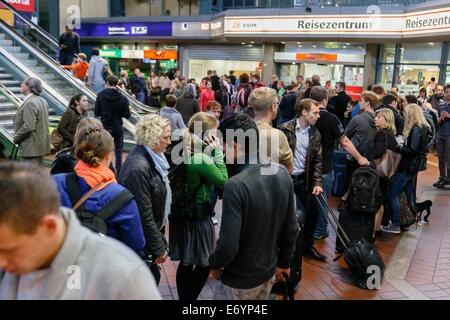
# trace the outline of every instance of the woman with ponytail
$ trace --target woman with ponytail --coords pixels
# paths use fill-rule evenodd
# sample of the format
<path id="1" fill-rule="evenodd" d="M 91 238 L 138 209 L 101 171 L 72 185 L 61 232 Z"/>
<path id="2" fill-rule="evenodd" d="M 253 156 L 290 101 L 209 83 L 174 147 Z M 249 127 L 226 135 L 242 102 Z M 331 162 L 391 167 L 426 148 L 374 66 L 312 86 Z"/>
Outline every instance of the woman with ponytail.
<path id="1" fill-rule="evenodd" d="M 69 175 L 75 175 L 77 179 L 82 197 L 93 189 L 95 190 L 82 205 L 83 210 L 95 215 L 104 208 L 120 194 L 126 189 L 117 183 L 114 172 L 110 170 L 110 165 L 113 158 L 113 151 L 114 147 L 113 140 L 109 132 L 97 126 L 84 128 L 84 140 L 75 146 L 75 154 L 78 161 L 75 167 L 75 173 L 63 174 L 55 175 L 54 178 L 61 196 L 61 202 L 64 207 L 72 208 L 77 204 L 70 200 L 73 199 L 73 190 L 68 186 L 70 179 Z M 107 235 L 122 242 L 139 254 L 142 252 L 145 246 L 145 241 L 139 213 L 137 205 L 134 199 L 131 199 L 114 214 L 104 220 L 107 227 Z"/>

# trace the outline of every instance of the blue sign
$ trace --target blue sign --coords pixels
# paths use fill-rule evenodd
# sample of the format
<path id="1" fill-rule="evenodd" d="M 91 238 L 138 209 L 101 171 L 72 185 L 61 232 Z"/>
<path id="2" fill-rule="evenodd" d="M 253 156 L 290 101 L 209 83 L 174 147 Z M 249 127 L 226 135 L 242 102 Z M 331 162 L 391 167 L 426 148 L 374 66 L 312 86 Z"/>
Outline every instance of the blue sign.
<path id="1" fill-rule="evenodd" d="M 81 23 L 81 29 L 74 30 L 82 37 L 152 37 L 172 37 L 172 22 L 134 22 L 132 23 L 109 23 L 105 24 L 87 23 Z"/>

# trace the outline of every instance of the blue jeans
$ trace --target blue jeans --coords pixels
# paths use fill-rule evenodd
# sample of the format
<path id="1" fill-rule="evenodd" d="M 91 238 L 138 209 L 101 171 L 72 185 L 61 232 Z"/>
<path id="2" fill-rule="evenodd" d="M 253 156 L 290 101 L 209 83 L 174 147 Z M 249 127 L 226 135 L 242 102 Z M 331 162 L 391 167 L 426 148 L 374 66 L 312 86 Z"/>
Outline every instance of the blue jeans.
<path id="1" fill-rule="evenodd" d="M 328 233 L 328 220 L 325 218 L 328 214 L 328 212 L 322 212 L 322 210 L 319 205 L 318 211 L 319 209 L 319 212 L 317 224 L 314 234 L 315 236 L 319 236 L 324 235 Z M 322 175 L 323 179 L 323 183 L 324 197 L 328 200 L 331 194 L 335 177 L 334 172 L 335 171 L 331 171 L 330 173 Z"/>
<path id="2" fill-rule="evenodd" d="M 104 90 L 105 88 L 105 82 L 94 82 L 91 87 L 92 90 L 97 94 Z"/>
<path id="3" fill-rule="evenodd" d="M 392 217 L 391 216 L 392 223 L 396 226 L 400 226 L 400 206 L 399 197 L 400 193 L 404 190 L 406 194 L 410 207 L 414 209 L 415 201 L 415 197 L 414 193 L 413 186 L 414 175 L 409 175 L 402 173 L 397 173 L 393 178 L 390 184 L 388 194 Z"/>
<path id="4" fill-rule="evenodd" d="M 142 103 L 145 104 L 145 94 L 143 91 L 136 94 L 136 99 Z"/>

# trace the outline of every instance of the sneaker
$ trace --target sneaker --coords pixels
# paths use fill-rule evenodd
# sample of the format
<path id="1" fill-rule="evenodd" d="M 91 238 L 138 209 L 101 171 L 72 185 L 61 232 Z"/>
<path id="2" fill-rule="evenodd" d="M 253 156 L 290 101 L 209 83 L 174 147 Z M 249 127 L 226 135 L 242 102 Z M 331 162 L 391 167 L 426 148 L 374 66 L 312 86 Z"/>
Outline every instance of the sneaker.
<path id="1" fill-rule="evenodd" d="M 434 188 L 435 187 L 442 190 L 450 190 L 449 187 L 450 189 L 450 183 L 447 181 L 443 179 L 438 179 L 440 180 L 433 184 Z"/>
<path id="2" fill-rule="evenodd" d="M 321 240 L 325 239 L 329 237 L 329 232 L 327 231 L 326 233 L 319 235 L 314 235 L 314 239 L 317 240 Z"/>
<path id="3" fill-rule="evenodd" d="M 444 180 L 440 178 L 440 179 L 432 185 L 435 187 L 437 187 L 442 185 L 444 181 L 442 181 Z"/>
<path id="4" fill-rule="evenodd" d="M 211 218 L 213 225 L 218 225 L 218 221 L 217 218 L 213 217 L 211 217 Z"/>
<path id="5" fill-rule="evenodd" d="M 382 231 L 387 233 L 396 234 L 401 234 L 401 230 L 399 226 L 395 226 L 395 225 L 391 223 L 387 226 L 382 226 Z"/>

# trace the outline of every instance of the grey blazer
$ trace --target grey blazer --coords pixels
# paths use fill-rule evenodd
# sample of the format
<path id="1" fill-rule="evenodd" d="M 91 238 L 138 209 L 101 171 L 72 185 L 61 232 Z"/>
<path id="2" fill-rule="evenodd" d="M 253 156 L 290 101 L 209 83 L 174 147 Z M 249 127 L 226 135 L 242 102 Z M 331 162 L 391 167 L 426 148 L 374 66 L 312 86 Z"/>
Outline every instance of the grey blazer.
<path id="1" fill-rule="evenodd" d="M 43 157 L 49 154 L 51 150 L 49 132 L 49 114 L 47 101 L 39 96 L 33 95 L 26 99 L 16 114 L 14 121 L 14 143 L 19 145 L 19 155 L 22 157 Z"/>

